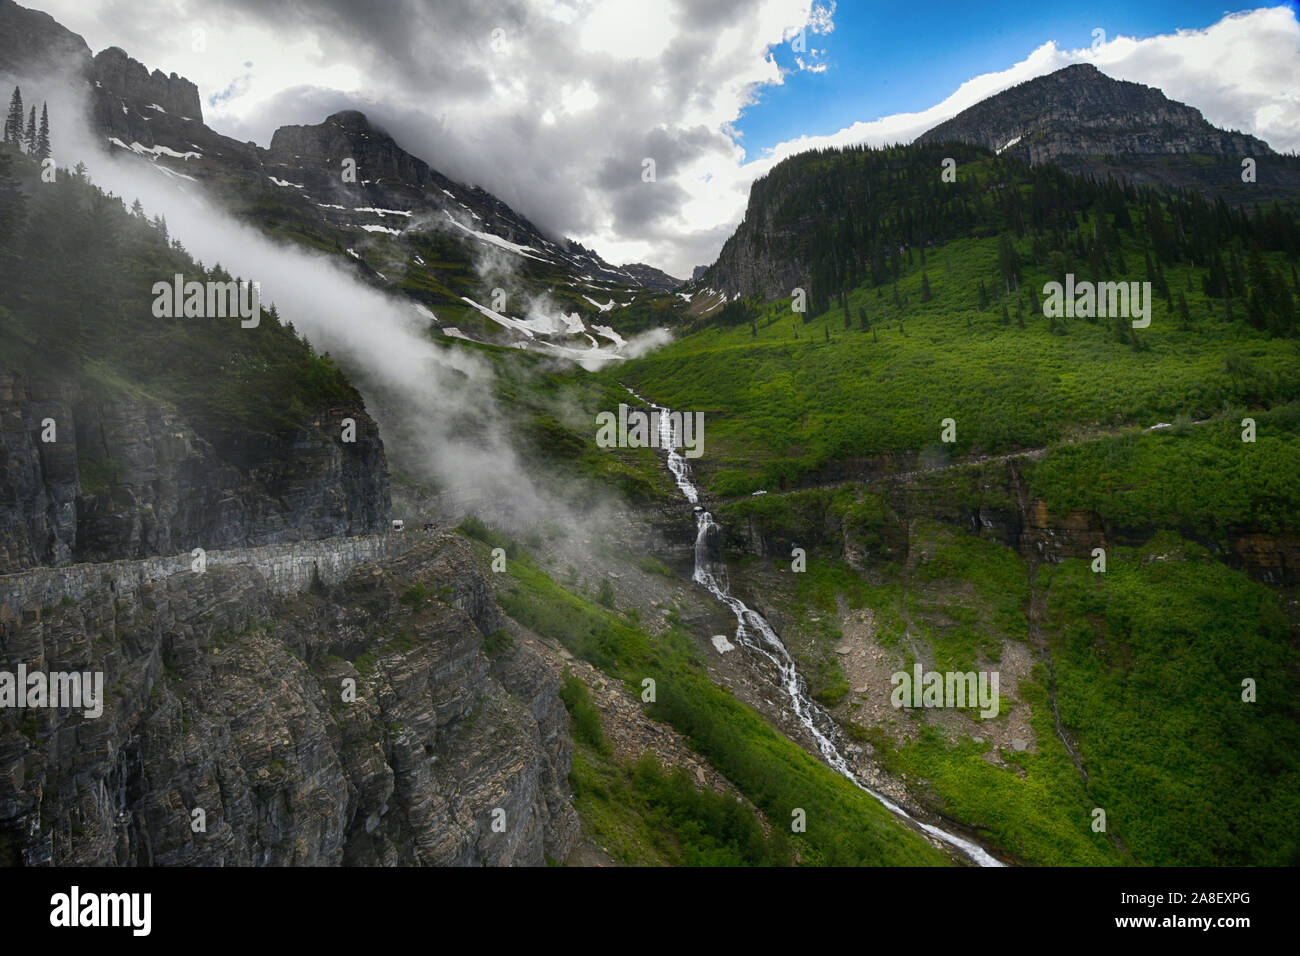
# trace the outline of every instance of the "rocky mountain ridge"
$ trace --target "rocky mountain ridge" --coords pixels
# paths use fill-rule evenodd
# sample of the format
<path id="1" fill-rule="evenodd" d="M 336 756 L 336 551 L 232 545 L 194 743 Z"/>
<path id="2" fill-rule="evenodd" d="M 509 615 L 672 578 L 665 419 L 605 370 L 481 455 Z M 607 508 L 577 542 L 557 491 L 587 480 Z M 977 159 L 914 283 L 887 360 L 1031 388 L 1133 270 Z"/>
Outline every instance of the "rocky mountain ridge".
<path id="1" fill-rule="evenodd" d="M 1207 122 L 1198 109 L 1168 99 L 1160 90 L 1108 77 L 1091 65 L 1077 64 L 1021 84 L 986 99 L 921 135 L 906 149 L 933 151 L 947 144 L 959 144 L 1036 165 L 1051 164 L 1075 175 L 1145 186 L 1194 190 L 1232 206 L 1266 204 L 1277 198 L 1300 196 L 1300 160 L 1276 154 L 1264 141 L 1244 133 L 1218 129 Z M 786 296 L 794 286 L 807 287 L 809 278 L 799 245 L 824 219 L 824 210 L 790 207 L 785 197 L 796 185 L 783 168 L 808 160 L 805 153 L 785 161 L 752 185 L 744 219 L 723 247 L 715 263 L 695 276 L 693 282 L 719 288 L 729 295 L 760 293 L 770 299 Z M 1255 181 L 1242 182 L 1242 161 L 1255 159 Z"/>
<path id="2" fill-rule="evenodd" d="M 263 198 L 294 205 L 305 218 L 322 220 L 343 231 L 354 247 L 371 233 L 426 219 L 436 222 L 473 248 L 505 249 L 499 241 L 526 248 L 528 256 L 566 271 L 572 279 L 660 290 L 670 278 L 649 266 L 629 270 L 615 266 L 571 240 L 551 236 L 483 188 L 453 181 L 400 147 L 391 136 L 356 110 L 339 111 L 318 124 L 280 127 L 267 148 L 225 137 L 204 124 L 199 91 L 189 79 L 149 69 L 119 48 L 110 47 L 93 56 L 85 40 L 45 14 L 0 0 L 0 73 L 39 73 L 56 68 L 82 77 L 91 88 L 93 123 L 112 147 L 134 152 L 172 176 L 236 186 L 250 202 Z M 355 177 L 346 180 L 340 163 L 346 158 L 354 161 Z"/>
<path id="3" fill-rule="evenodd" d="M 1057 161 L 1063 157 L 1192 154 L 1233 157 L 1265 157 L 1274 153 L 1261 139 L 1236 131 L 1224 131 L 1209 124 L 1198 109 L 1169 99 L 1162 91 L 1133 82 L 1112 79 L 1090 64 L 1076 64 L 1020 84 L 984 100 L 917 137 L 917 143 L 962 142 L 1019 157 L 1032 164 Z"/>

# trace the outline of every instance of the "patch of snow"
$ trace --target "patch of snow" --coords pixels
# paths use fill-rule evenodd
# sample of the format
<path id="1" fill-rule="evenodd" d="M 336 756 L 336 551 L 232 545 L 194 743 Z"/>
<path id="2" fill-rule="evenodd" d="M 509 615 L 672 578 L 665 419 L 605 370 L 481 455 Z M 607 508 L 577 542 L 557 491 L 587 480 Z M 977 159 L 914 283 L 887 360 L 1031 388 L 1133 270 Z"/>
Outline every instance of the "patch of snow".
<path id="1" fill-rule="evenodd" d="M 414 260 L 417 264 L 422 266 L 426 265 L 426 264 L 422 257 L 417 254 L 414 256 Z"/>
<path id="2" fill-rule="evenodd" d="M 474 341 L 471 337 L 454 327 L 445 327 L 440 330 L 446 336 L 470 341 Z"/>
<path id="3" fill-rule="evenodd" d="M 582 297 L 599 309 L 602 313 L 610 310 L 614 307 L 615 303 L 611 296 L 609 303 L 602 304 L 588 296 L 584 295 Z"/>
<path id="4" fill-rule="evenodd" d="M 187 160 L 194 158 L 201 158 L 202 153 L 197 151 L 177 152 L 165 146 L 157 145 L 153 148 L 154 155 L 166 155 L 175 158 L 179 158 Z"/>
<path id="5" fill-rule="evenodd" d="M 350 255 L 359 260 L 363 259 L 354 249 L 349 248 L 345 251 Z"/>
<path id="6" fill-rule="evenodd" d="M 185 179 L 194 182 L 198 181 L 193 177 L 170 169 L 164 166 L 156 165 L 151 167 L 171 177 Z"/>
<path id="7" fill-rule="evenodd" d="M 560 318 L 565 324 L 565 332 L 568 334 L 579 334 L 585 332 L 585 326 L 579 314 L 576 312 L 572 313 L 561 313 Z"/>
<path id="8" fill-rule="evenodd" d="M 1020 136 L 1016 136 L 1001 147 L 995 150 L 995 154 L 999 154 L 1020 142 L 1021 138 Z"/>
<path id="9" fill-rule="evenodd" d="M 758 496 L 767 494 L 766 490 L 759 490 L 752 493 L 752 496 Z"/>
<path id="10" fill-rule="evenodd" d="M 165 146 L 146 147 L 142 144 L 134 141 L 129 146 L 116 137 L 109 137 L 109 142 L 122 148 L 130 150 L 140 155 L 152 155 L 155 159 L 160 155 L 166 155 L 175 158 L 189 159 L 193 157 L 201 157 L 202 153 L 193 151 L 183 153 L 175 151 Z"/>
<path id="11" fill-rule="evenodd" d="M 494 321 L 507 328 L 521 332 L 531 339 L 535 337 L 533 330 L 525 322 L 500 314 L 489 308 L 481 305 L 470 298 L 462 296 L 462 300 Z"/>
<path id="12" fill-rule="evenodd" d="M 413 214 L 409 211 L 384 209 L 373 207 L 353 207 L 353 211 L 370 212 L 375 213 L 381 216 L 388 215 L 397 215 L 409 217 Z"/>
<path id="13" fill-rule="evenodd" d="M 461 224 L 448 212 L 444 211 L 448 220 L 458 228 L 480 240 L 525 257 L 531 258 L 544 262 L 549 261 L 533 253 L 536 251 L 527 246 L 513 243 L 495 235 L 475 230 Z"/>
<path id="14" fill-rule="evenodd" d="M 721 654 L 724 654 L 735 649 L 735 645 L 730 642 L 724 633 L 712 636 L 711 641 L 716 650 Z"/>
<path id="15" fill-rule="evenodd" d="M 305 187 L 300 184 L 296 184 L 283 180 L 277 178 L 273 176 L 268 176 L 269 179 L 278 186 L 283 187 L 291 187 L 301 189 Z"/>
<path id="16" fill-rule="evenodd" d="M 166 110 L 162 107 L 155 103 L 151 103 L 146 106 L 146 108 L 153 109 L 165 114 Z"/>
<path id="17" fill-rule="evenodd" d="M 317 206 L 321 208 L 329 208 L 341 210 L 345 209 L 345 207 L 341 205 L 336 204 L 332 204 L 316 203 Z"/>
<path id="18" fill-rule="evenodd" d="M 596 325 L 592 324 L 592 329 L 599 334 L 609 339 L 614 342 L 616 348 L 620 348 L 626 345 L 626 341 L 616 332 L 609 326 Z"/>
<path id="19" fill-rule="evenodd" d="M 397 236 L 401 235 L 401 231 L 396 229 L 378 225 L 363 225 L 359 227 L 368 232 L 380 232 L 390 234 Z"/>

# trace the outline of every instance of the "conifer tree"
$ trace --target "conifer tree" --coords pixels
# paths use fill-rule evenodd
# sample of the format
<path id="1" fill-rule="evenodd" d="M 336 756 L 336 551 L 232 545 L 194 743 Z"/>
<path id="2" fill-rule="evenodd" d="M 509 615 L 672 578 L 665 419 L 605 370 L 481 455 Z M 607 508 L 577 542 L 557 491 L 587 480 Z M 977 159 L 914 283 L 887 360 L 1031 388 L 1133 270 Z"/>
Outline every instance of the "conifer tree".
<path id="1" fill-rule="evenodd" d="M 3 143 L 21 146 L 21 139 L 23 132 L 23 106 L 20 88 L 15 86 L 12 94 L 9 108 L 4 125 L 3 136 Z"/>
<path id="2" fill-rule="evenodd" d="M 34 147 L 34 152 L 38 159 L 44 160 L 51 155 L 51 149 L 49 135 L 49 124 L 46 104 L 43 103 L 39 128 L 37 132 Z"/>
<path id="3" fill-rule="evenodd" d="M 33 104 L 30 110 L 29 116 L 23 138 L 23 145 L 29 154 L 34 152 L 37 134 L 35 109 Z"/>

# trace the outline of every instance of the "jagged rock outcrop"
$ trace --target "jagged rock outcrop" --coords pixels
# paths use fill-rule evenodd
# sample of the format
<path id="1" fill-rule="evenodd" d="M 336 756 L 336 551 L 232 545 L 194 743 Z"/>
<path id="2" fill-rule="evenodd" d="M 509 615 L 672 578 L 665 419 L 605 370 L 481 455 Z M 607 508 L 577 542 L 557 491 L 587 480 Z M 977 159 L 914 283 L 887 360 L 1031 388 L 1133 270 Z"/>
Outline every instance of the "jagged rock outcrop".
<path id="1" fill-rule="evenodd" d="M 118 47 L 108 47 L 94 57 L 93 78 L 102 88 L 128 102 L 141 104 L 148 108 L 151 104 L 162 107 L 162 112 L 202 122 L 202 110 L 197 85 L 175 73 L 167 75 L 155 69 L 151 74 L 145 66 Z"/>
<path id="2" fill-rule="evenodd" d="M 803 243 L 814 228 L 818 210 L 806 209 L 792 215 L 787 206 L 783 183 L 766 176 L 752 184 L 745 216 L 719 252 L 718 258 L 697 280 L 722 290 L 727 296 L 761 294 L 767 301 L 790 296 L 794 288 L 808 288 L 808 266 Z"/>
<path id="3" fill-rule="evenodd" d="M 221 170 L 223 176 L 245 184 L 260 183 L 258 150 L 251 144 L 240 143 L 217 133 L 204 125 L 199 91 L 192 82 L 174 73 L 166 75 L 157 70 L 151 71 L 118 47 L 110 47 L 96 54 L 90 67 L 92 85 L 90 105 L 94 126 L 108 139 L 133 150 L 147 149 L 157 155 L 157 147 L 164 147 L 185 158 L 177 161 L 188 169 L 200 156 Z"/>
<path id="4" fill-rule="evenodd" d="M 567 715 L 557 696 L 562 667 L 531 640 L 483 642 L 511 622 L 504 617 L 463 538 L 428 535 L 375 564 L 363 564 L 343 580 L 283 598 L 256 564 L 210 566 L 203 575 L 182 571 L 155 579 L 117 575 L 86 599 L 27 612 L 0 625 L 0 669 L 103 671 L 107 690 L 102 716 L 92 718 L 76 709 L 0 710 L 0 864 L 148 865 L 537 865 L 566 856 L 578 829 L 566 786 L 571 754 Z"/>
<path id="5" fill-rule="evenodd" d="M 370 123 L 363 113 L 352 109 L 333 114 L 317 125 L 280 126 L 273 135 L 267 160 L 271 164 L 323 174 L 341 180 L 341 161 L 348 157 L 356 162 L 359 181 L 394 180 L 422 189 L 434 184 L 433 172 L 427 164 L 401 149 L 390 135 Z"/>
<path id="6" fill-rule="evenodd" d="M 142 399 L 104 400 L 67 381 L 52 384 L 0 367 L 0 444 L 6 456 L 0 476 L 0 574 L 43 564 L 102 560 L 263 544 L 380 531 L 387 521 L 390 499 L 386 459 L 376 424 L 360 409 L 318 409 L 313 427 L 286 434 L 254 434 L 224 431 L 188 421 L 177 410 Z M 343 417 L 356 419 L 356 442 L 341 442 Z"/>

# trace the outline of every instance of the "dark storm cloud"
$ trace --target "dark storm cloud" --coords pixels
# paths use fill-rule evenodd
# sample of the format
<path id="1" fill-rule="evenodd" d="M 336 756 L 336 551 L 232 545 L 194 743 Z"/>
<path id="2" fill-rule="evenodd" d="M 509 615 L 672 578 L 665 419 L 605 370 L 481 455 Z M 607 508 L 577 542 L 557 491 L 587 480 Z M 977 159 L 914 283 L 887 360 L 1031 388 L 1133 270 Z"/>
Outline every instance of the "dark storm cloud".
<path id="1" fill-rule="evenodd" d="M 490 190 L 553 236 L 574 236 L 616 261 L 637 258 L 681 274 L 697 262 L 694 250 L 720 219 L 732 221 L 741 153 L 727 132 L 757 85 L 779 81 L 779 71 L 765 57 L 765 47 L 807 17 L 806 0 L 670 0 L 658 6 L 636 0 L 378 0 L 99 0 L 96 15 L 120 44 L 149 65 L 185 72 L 195 66 L 209 122 L 225 134 L 266 144 L 281 125 L 314 124 L 342 108 L 358 109 L 385 127 L 399 144 L 448 176 Z M 725 209 L 701 204 L 702 161 L 722 161 L 729 182 L 708 191 L 729 201 Z M 190 32 L 201 26 L 218 59 L 190 53 Z M 654 190 L 641 189 L 642 159 L 648 156 L 658 163 Z"/>

